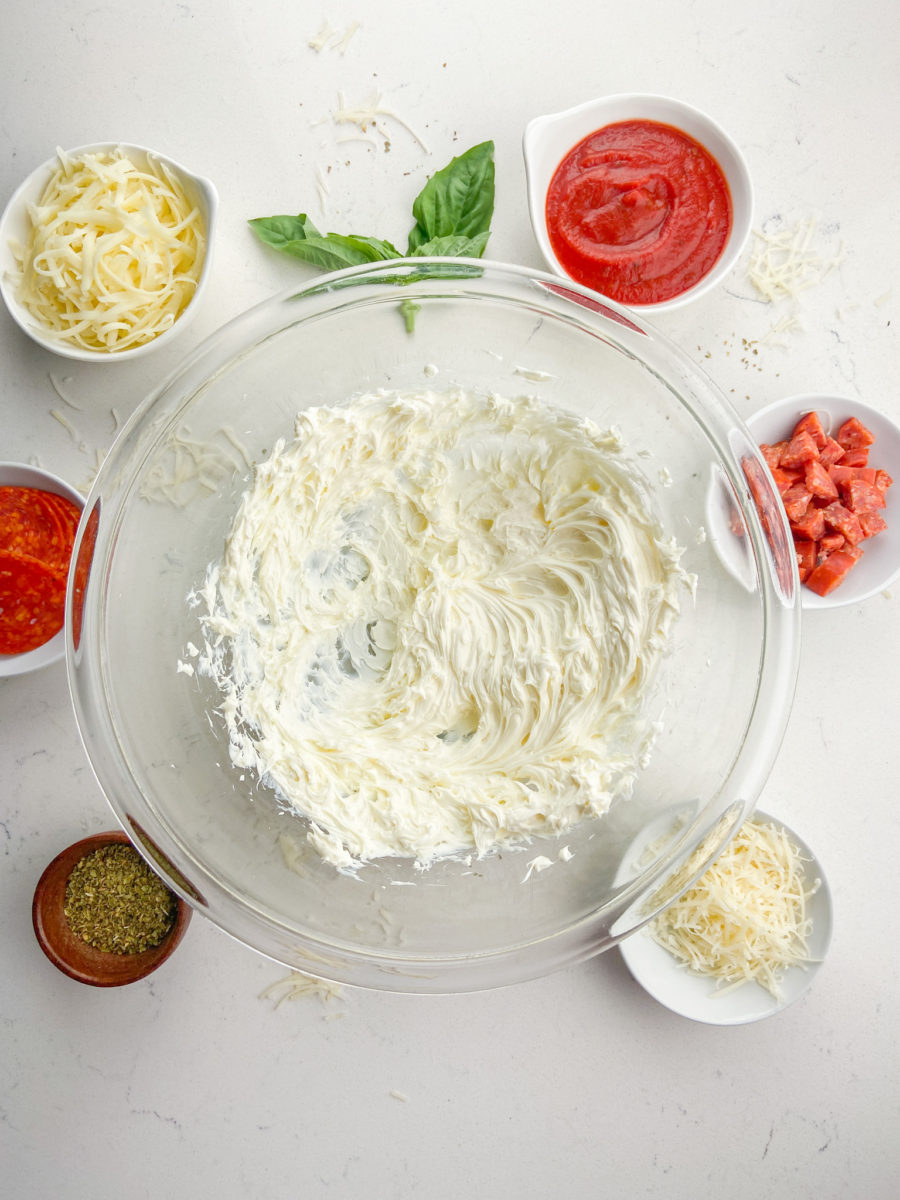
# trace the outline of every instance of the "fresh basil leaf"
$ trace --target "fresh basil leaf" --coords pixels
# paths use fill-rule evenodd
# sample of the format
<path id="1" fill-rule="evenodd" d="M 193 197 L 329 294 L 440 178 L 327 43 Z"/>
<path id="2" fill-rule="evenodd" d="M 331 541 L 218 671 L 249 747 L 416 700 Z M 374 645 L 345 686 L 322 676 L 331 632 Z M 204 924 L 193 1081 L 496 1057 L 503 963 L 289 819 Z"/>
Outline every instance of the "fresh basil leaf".
<path id="1" fill-rule="evenodd" d="M 370 262 L 402 257 L 391 243 L 384 240 L 360 235 L 321 234 L 305 214 L 300 214 L 296 217 L 280 216 L 253 219 L 249 222 L 263 242 L 278 250 L 320 267 L 330 270 Z"/>
<path id="2" fill-rule="evenodd" d="M 342 245 L 368 255 L 368 261 L 378 261 L 402 257 L 399 251 L 387 240 L 363 235 L 340 235 L 331 233 L 327 235 L 328 242 Z"/>
<path id="3" fill-rule="evenodd" d="M 487 141 L 470 148 L 432 176 L 413 203 L 413 214 L 416 224 L 409 234 L 408 255 L 419 253 L 419 247 L 428 242 L 455 234 L 470 237 L 489 233 L 494 204 L 494 142 Z"/>
<path id="4" fill-rule="evenodd" d="M 261 240 L 277 249 L 283 249 L 286 244 L 303 240 L 311 236 L 320 236 L 319 232 L 306 215 L 302 213 L 296 216 L 284 215 L 250 219 L 249 223 Z"/>
<path id="5" fill-rule="evenodd" d="M 490 234 L 486 231 L 473 237 L 457 234 L 434 238 L 419 245 L 416 249 L 413 256 L 418 257 L 426 256 L 447 257 L 472 257 L 477 258 L 482 256 L 486 247 Z"/>
<path id="6" fill-rule="evenodd" d="M 341 244 L 327 236 L 318 236 L 284 243 L 280 248 L 286 253 L 327 271 L 342 269 L 349 266 L 358 265 L 374 261 L 373 256 L 358 247 L 346 244 Z"/>

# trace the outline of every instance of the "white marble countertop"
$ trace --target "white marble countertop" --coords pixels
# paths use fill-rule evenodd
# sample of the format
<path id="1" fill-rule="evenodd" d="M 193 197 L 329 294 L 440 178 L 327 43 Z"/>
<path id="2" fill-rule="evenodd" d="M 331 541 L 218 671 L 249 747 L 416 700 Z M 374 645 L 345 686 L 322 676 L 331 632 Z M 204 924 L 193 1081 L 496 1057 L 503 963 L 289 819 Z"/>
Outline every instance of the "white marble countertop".
<path id="1" fill-rule="evenodd" d="M 325 1004 L 315 995 L 277 1005 L 260 994 L 287 973 L 196 917 L 176 956 L 147 981 L 108 992 L 76 985 L 49 965 L 31 933 L 30 898 L 44 865 L 76 837 L 115 826 L 78 739 L 63 665 L 0 682 L 0 896 L 2 903 L 0 1150 L 5 1195 L 20 1197 L 192 1196 L 195 1200 L 300 1197 L 602 1196 L 889 1197 L 900 1176 L 900 989 L 891 896 L 898 858 L 900 591 L 805 619 L 797 703 L 761 806 L 792 824 L 820 854 L 835 894 L 835 933 L 829 958 L 805 999 L 772 1019 L 731 1029 L 694 1024 L 663 1009 L 633 982 L 617 951 L 550 977 L 501 991 L 430 999 L 344 990 Z M 191 329 L 168 351 L 111 369 L 71 364 L 40 351 L 0 312 L 0 457 L 39 463 L 84 486 L 115 432 L 111 408 L 126 416 L 188 349 L 241 310 L 313 272 L 262 250 L 245 226 L 248 216 L 306 209 L 327 228 L 405 238 L 410 203 L 428 173 L 488 136 L 496 141 L 497 203 L 489 257 L 541 267 L 528 221 L 520 140 L 526 119 L 608 92 L 643 90 L 678 96 L 714 114 L 745 148 L 755 183 L 757 223 L 815 216 L 822 251 L 844 250 L 842 266 L 795 301 L 765 305 L 747 280 L 747 258 L 713 295 L 653 322 L 703 365 L 744 416 L 782 395 L 818 390 L 861 398 L 900 418 L 897 225 L 900 9 L 881 0 L 807 3 L 638 0 L 627 6 L 563 0 L 550 7 L 462 0 L 451 6 L 282 0 L 163 0 L 138 7 L 105 0 L 38 0 L 6 6 L 0 43 L 0 202 L 56 147 L 114 138 L 157 146 L 214 179 L 223 215 L 212 289 Z M 388 117 L 390 148 L 340 141 L 330 117 L 340 90 L 352 104 L 379 94 L 425 142 Z M 76 438 L 56 419 L 58 389 L 80 405 Z M 345 46 L 309 47 L 326 20 L 337 41 L 360 22 Z M 796 315 L 796 326 L 779 337 L 770 331 Z"/>

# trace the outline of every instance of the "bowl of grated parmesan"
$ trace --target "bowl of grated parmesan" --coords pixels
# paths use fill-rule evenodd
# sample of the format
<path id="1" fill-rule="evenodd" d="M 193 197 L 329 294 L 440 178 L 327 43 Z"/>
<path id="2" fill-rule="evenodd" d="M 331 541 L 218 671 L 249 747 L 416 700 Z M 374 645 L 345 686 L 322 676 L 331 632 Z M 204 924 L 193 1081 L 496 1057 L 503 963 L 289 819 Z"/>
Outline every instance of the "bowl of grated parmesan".
<path id="1" fill-rule="evenodd" d="M 705 1023 L 726 1025 L 743 1024 L 771 1016 L 801 999 L 809 990 L 826 957 L 832 934 L 832 898 L 821 864 L 807 843 L 780 820 L 758 811 L 737 829 L 714 863 L 697 878 L 686 873 L 680 883 L 689 885 L 640 931 L 622 941 L 619 948 L 635 980 L 657 1000 L 676 1014 Z M 679 819 L 674 815 L 661 821 L 654 832 L 663 840 L 676 835 Z M 646 854 L 646 840 L 633 851 Z"/>
<path id="2" fill-rule="evenodd" d="M 210 274 L 218 200 L 214 184 L 166 156 L 139 145 L 104 141 L 62 151 L 33 171 L 11 196 L 0 219 L 0 292 L 16 324 L 39 345 L 63 357 L 84 361 L 118 361 L 143 355 L 172 339 L 196 311 Z"/>
<path id="3" fill-rule="evenodd" d="M 613 945 L 643 921 L 643 907 L 697 849 L 710 862 L 731 832 L 717 822 L 749 812 L 773 764 L 789 711 L 798 662 L 800 608 L 791 561 L 766 537 L 741 464 L 763 460 L 747 429 L 694 362 L 624 308 L 550 274 L 478 259 L 417 258 L 375 263 L 322 276 L 253 308 L 206 340 L 145 402 L 112 448 L 93 485 L 74 554 L 77 581 L 66 632 L 74 708 L 89 758 L 120 823 L 148 849 L 171 887 L 232 936 L 289 967 L 333 981 L 403 992 L 456 992 L 509 984 L 574 963 Z M 687 815 L 680 839 L 623 878 L 618 866 L 636 834 L 675 804 Z M 733 504 L 742 561 L 740 579 L 724 567 L 706 527 L 709 489 Z"/>

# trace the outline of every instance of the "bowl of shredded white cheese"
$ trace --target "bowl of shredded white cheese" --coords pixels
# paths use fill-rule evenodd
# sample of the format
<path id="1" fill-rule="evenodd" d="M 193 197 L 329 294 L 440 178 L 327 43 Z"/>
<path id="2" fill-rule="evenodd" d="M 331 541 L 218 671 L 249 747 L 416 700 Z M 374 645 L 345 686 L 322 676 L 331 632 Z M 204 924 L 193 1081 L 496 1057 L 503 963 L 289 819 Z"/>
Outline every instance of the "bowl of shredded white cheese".
<path id="1" fill-rule="evenodd" d="M 62 150 L 30 174 L 8 201 L 0 221 L 0 291 L 15 322 L 37 343 L 63 357 L 85 361 L 117 361 L 142 355 L 170 340 L 196 311 L 210 273 L 218 199 L 214 184 L 166 156 L 139 145 L 109 142 Z"/>
<path id="2" fill-rule="evenodd" d="M 722 814 L 748 812 L 769 772 L 786 722 L 797 664 L 799 604 L 789 563 L 765 535 L 741 464 L 759 451 L 722 396 L 686 357 L 626 311 L 548 275 L 483 261 L 418 258 L 339 271 L 250 310 L 203 344 L 141 408 L 104 463 L 87 503 L 67 635 L 75 711 L 94 769 L 119 819 L 148 847 L 173 888 L 239 940 L 297 969 L 333 980 L 402 991 L 455 991 L 515 982 L 610 947 L 643 921 L 642 908 L 699 848 L 710 862 L 730 832 L 707 836 Z M 676 804 L 686 816 L 681 841 L 623 876 L 622 856 L 639 832 Z M 737 579 L 706 534 L 709 488 L 728 496 L 745 569 Z"/>
<path id="3" fill-rule="evenodd" d="M 705 1023 L 727 1025 L 742 1024 L 774 1015 L 802 998 L 809 990 L 826 957 L 832 934 L 832 896 L 821 864 L 807 844 L 783 822 L 758 811 L 737 829 L 714 863 L 639 932 L 623 940 L 619 947 L 633 976 L 657 1000 L 677 1014 Z M 658 832 L 663 839 L 676 833 L 678 817 L 661 820 Z"/>

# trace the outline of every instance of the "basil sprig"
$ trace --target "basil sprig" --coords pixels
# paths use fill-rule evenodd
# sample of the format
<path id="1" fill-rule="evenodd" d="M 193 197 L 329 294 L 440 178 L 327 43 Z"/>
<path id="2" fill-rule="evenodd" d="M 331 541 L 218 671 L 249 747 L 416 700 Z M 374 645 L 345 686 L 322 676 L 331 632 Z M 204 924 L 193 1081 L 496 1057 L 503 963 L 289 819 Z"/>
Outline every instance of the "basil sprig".
<path id="1" fill-rule="evenodd" d="M 486 141 L 453 158 L 450 163 L 431 177 L 413 203 L 414 226 L 408 237 L 407 257 L 482 257 L 487 244 L 494 205 L 494 142 Z M 349 266 L 404 257 L 390 241 L 373 237 L 320 232 L 305 213 L 296 216 L 280 215 L 251 219 L 249 223 L 264 244 L 326 270 L 338 270 Z"/>

